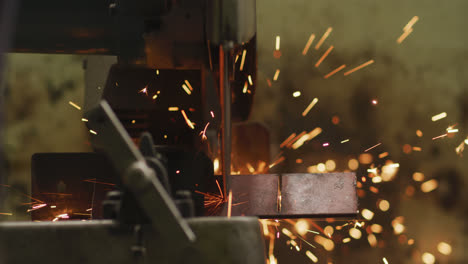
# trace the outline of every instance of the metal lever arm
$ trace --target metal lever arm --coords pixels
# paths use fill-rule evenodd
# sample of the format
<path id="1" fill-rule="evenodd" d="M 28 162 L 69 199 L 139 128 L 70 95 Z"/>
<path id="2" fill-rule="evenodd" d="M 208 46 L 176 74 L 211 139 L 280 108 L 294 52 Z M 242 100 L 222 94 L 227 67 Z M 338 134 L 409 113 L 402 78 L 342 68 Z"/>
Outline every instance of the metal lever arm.
<path id="1" fill-rule="evenodd" d="M 139 151 L 106 101 L 102 101 L 97 107 L 87 112 L 85 116 L 88 120 L 87 124 L 89 128 L 96 132 L 93 141 L 93 145 L 106 153 L 122 178 L 123 184 L 132 191 L 140 206 L 151 222 L 153 228 L 163 236 L 169 243 L 174 242 L 174 246 L 178 248 L 187 243 L 193 242 L 196 239 L 194 233 L 180 214 L 173 201 L 157 178 L 154 171 L 146 163 L 143 156 Z"/>

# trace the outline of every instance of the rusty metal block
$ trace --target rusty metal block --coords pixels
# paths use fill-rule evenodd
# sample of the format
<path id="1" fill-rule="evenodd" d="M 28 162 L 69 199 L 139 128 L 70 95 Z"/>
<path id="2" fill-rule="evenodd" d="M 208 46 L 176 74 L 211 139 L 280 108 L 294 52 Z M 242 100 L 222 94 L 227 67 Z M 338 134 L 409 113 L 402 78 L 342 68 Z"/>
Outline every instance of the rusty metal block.
<path id="1" fill-rule="evenodd" d="M 234 216 L 244 215 L 249 216 L 258 216 L 262 218 L 291 218 L 316 217 L 352 216 L 357 214 L 356 177 L 354 173 L 322 173 L 314 174 L 293 173 L 289 174 L 270 174 L 248 175 L 231 175 L 232 193 L 233 197 L 231 214 Z M 227 205 L 225 204 L 221 214 L 227 214 Z"/>

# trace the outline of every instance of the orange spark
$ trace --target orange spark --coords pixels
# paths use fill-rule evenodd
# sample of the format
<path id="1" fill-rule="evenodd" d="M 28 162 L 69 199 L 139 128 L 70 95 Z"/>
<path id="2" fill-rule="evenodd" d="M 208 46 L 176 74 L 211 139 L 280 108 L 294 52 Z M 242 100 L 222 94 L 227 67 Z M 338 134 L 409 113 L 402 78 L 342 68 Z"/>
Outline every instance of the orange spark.
<path id="1" fill-rule="evenodd" d="M 185 80 L 185 84 L 187 85 L 191 92 L 192 90 L 193 92 L 193 87 L 191 85 L 188 80 Z"/>
<path id="2" fill-rule="evenodd" d="M 273 80 L 276 81 L 277 81 L 277 80 L 279 76 L 280 71 L 281 70 L 277 69 L 274 75 Z"/>
<path id="3" fill-rule="evenodd" d="M 296 133 L 292 133 L 291 135 L 280 144 L 280 148 L 282 148 L 288 144 L 290 140 L 291 141 L 296 135 Z"/>
<path id="4" fill-rule="evenodd" d="M 308 113 L 315 105 L 318 101 L 318 98 L 314 98 L 304 111 L 303 110 L 302 116 L 306 116 Z"/>
<path id="5" fill-rule="evenodd" d="M 232 203 L 232 190 L 229 191 L 228 202 L 228 206 L 227 217 L 229 218 L 231 217 Z"/>
<path id="6" fill-rule="evenodd" d="M 187 116 L 184 110 L 181 110 L 181 112 L 188 126 L 192 129 L 194 129 L 194 125 L 193 124 Z"/>
<path id="7" fill-rule="evenodd" d="M 439 136 L 437 136 L 432 138 L 432 140 L 434 140 L 445 137 L 449 134 L 443 134 Z"/>
<path id="8" fill-rule="evenodd" d="M 74 103 L 75 102 L 69 101 L 69 104 L 75 108 L 79 110 L 81 110 L 81 107 Z"/>
<path id="9" fill-rule="evenodd" d="M 139 93 L 143 93 L 147 95 L 148 95 L 148 89 L 147 91 L 148 86 L 145 86 L 144 88 L 139 91 Z"/>
<path id="10" fill-rule="evenodd" d="M 431 118 L 432 121 L 435 122 L 444 118 L 447 117 L 447 113 L 446 112 L 442 112 L 442 113 L 436 115 Z"/>
<path id="11" fill-rule="evenodd" d="M 328 37 L 329 35 L 332 31 L 332 27 L 329 27 L 327 30 L 316 45 L 315 48 L 317 51 L 323 43 Z"/>
<path id="12" fill-rule="evenodd" d="M 286 147 L 289 148 L 290 148 L 292 144 L 293 144 L 300 138 L 306 134 L 306 131 L 303 131 L 292 140 L 288 143 Z"/>
<path id="13" fill-rule="evenodd" d="M 419 17 L 418 16 L 414 16 L 407 24 L 403 29 L 403 31 L 406 31 L 410 29 L 419 19 Z"/>
<path id="14" fill-rule="evenodd" d="M 400 44 L 412 33 L 413 29 L 411 28 L 408 30 L 403 32 L 401 36 L 397 39 L 397 43 Z"/>
<path id="15" fill-rule="evenodd" d="M 285 158 L 286 157 L 282 156 L 281 157 L 271 164 L 269 166 L 270 169 L 277 165 L 285 160 Z"/>
<path id="16" fill-rule="evenodd" d="M 369 65 L 375 62 L 373 61 L 375 60 L 370 60 L 366 62 L 348 71 L 344 73 L 344 76 L 350 75 L 352 73 Z"/>
<path id="17" fill-rule="evenodd" d="M 202 135 L 202 140 L 206 140 L 207 139 L 206 134 L 207 127 L 209 126 L 210 122 L 208 122 L 205 127 L 203 131 L 200 132 L 201 137 Z"/>
<path id="18" fill-rule="evenodd" d="M 246 53 L 247 52 L 246 49 L 244 49 L 242 55 L 240 67 L 240 71 L 243 71 L 245 61 Z"/>
<path id="19" fill-rule="evenodd" d="M 170 107 L 169 106 L 168 111 L 179 111 L 179 108 L 177 107 Z"/>
<path id="20" fill-rule="evenodd" d="M 280 50 L 280 36 L 276 36 L 276 43 L 275 48 L 276 50 Z"/>
<path id="21" fill-rule="evenodd" d="M 95 179 L 87 179 L 82 181 L 87 182 L 99 184 L 113 186 L 115 186 L 115 184 L 111 183 L 104 182 L 98 181 Z"/>
<path id="22" fill-rule="evenodd" d="M 306 55 L 312 43 L 315 38 L 315 34 L 311 34 L 302 52 L 302 55 Z"/>
<path id="23" fill-rule="evenodd" d="M 325 74 L 324 78 L 327 79 L 338 72 L 345 68 L 346 66 L 347 65 L 343 64 L 326 75 Z"/>
<path id="24" fill-rule="evenodd" d="M 335 47 L 333 46 L 334 45 L 330 46 L 320 58 L 315 65 L 316 68 L 319 67 L 319 66 L 323 61 L 329 54 L 333 49 Z"/>
<path id="25" fill-rule="evenodd" d="M 187 94 L 190 95 L 191 95 L 191 91 L 186 84 L 182 84 L 182 87 Z"/>
<path id="26" fill-rule="evenodd" d="M 224 193 L 223 195 L 222 190 L 218 181 L 217 179 L 216 182 L 216 183 L 220 193 L 220 196 L 224 198 Z"/>
<path id="27" fill-rule="evenodd" d="M 364 152 L 368 152 L 368 151 L 373 149 L 377 147 L 383 143 L 379 143 L 365 150 Z"/>
<path id="28" fill-rule="evenodd" d="M 37 210 L 46 206 L 48 205 L 44 203 L 40 204 L 37 204 L 32 206 L 32 208 L 27 210 L 27 212 L 29 212 Z"/>
<path id="29" fill-rule="evenodd" d="M 243 92 L 244 94 L 247 93 L 248 87 L 248 82 L 246 81 L 243 88 Z"/>

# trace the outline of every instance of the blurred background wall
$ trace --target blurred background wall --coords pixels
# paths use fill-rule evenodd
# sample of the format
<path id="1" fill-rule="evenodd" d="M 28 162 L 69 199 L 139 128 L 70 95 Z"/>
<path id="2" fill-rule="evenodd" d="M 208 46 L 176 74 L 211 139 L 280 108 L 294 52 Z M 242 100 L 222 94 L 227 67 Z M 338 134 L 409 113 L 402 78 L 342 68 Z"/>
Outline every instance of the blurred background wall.
<path id="1" fill-rule="evenodd" d="M 281 172 L 333 171 L 356 170 L 359 181 L 360 208 L 375 212 L 370 221 L 360 216 L 362 237 L 349 234 L 350 226 L 336 230 L 347 221 L 307 221 L 308 225 L 331 226 L 335 231 L 332 237 L 334 249 L 330 252 L 316 243 L 313 232 L 303 236 L 318 247 L 313 248 L 304 243 L 298 251 L 290 245 L 290 240 L 282 234 L 275 242 L 274 255 L 279 263 L 312 263 L 305 252 L 309 250 L 317 256 L 319 263 L 383 263 L 384 256 L 389 263 L 432 263 L 429 253 L 440 263 L 467 263 L 468 229 L 466 218 L 468 214 L 468 202 L 466 190 L 468 167 L 464 153 L 455 149 L 466 140 L 468 123 L 468 40 L 465 15 L 468 2 L 461 0 L 438 1 L 432 0 L 394 1 L 353 0 L 349 1 L 327 0 L 305 1 L 257 0 L 259 70 L 254 108 L 251 119 L 264 123 L 271 132 L 272 159 L 278 155 L 286 160 L 272 169 Z M 23 206 L 30 191 L 30 157 L 35 152 L 70 152 L 89 151 L 86 131 L 81 121 L 81 112 L 69 105 L 69 101 L 83 106 L 84 83 L 83 56 L 11 54 L 8 58 L 6 96 L 6 115 L 5 147 L 9 176 L 7 180 L 7 203 L 0 211 L 12 214 L 0 216 L 1 220 L 19 220 L 29 218 Z M 279 144 L 291 134 L 311 130 L 317 127 L 323 130 L 321 134 L 297 150 L 280 150 Z M 371 178 L 381 175 L 382 166 L 390 162 L 399 164 L 398 171 L 382 183 L 373 183 Z M 410 35 L 400 44 L 395 41 L 403 32 L 403 27 L 415 16 L 419 17 Z M 343 72 L 370 60 L 375 60 L 373 64 L 344 77 Z M 435 178 L 436 188 L 429 192 L 421 191 L 421 184 Z M 314 49 L 317 42 L 329 27 L 333 29 L 319 50 Z M 327 79 L 322 76 L 345 63 L 348 68 Z M 301 52 L 311 34 L 315 34 L 315 40 L 305 56 Z M 314 66 L 331 44 L 335 47 L 318 68 Z M 452 251 L 447 257 L 439 249 L 441 241 L 451 245 Z M 315 97 L 319 101 L 304 118 L 301 114 Z M 337 165 L 320 170 L 318 164 L 331 160 Z M 280 37 L 280 56 L 274 56 L 276 36 Z M 433 122 L 431 117 L 442 112 L 448 113 L 446 118 Z M 379 206 L 381 200 L 389 201 L 390 209 L 383 212 Z M 370 230 L 373 223 L 382 226 L 381 233 Z M 359 160 L 359 167 L 349 166 L 352 160 Z M 446 133 L 450 125 L 458 133 Z M 380 143 L 377 147 L 363 154 L 365 150 Z M 293 97 L 295 91 L 301 91 L 301 96 Z M 277 82 L 272 78 L 279 69 Z M 294 224 L 283 222 L 285 226 Z"/>

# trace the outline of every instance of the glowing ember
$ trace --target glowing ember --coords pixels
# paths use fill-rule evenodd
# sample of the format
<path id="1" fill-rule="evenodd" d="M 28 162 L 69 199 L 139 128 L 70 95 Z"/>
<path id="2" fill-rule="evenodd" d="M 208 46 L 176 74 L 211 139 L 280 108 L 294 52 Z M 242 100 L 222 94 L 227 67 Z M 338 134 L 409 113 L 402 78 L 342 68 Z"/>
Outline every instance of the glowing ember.
<path id="1" fill-rule="evenodd" d="M 431 180 L 424 182 L 421 186 L 421 190 L 426 193 L 430 192 L 434 190 L 438 187 L 438 181 L 435 179 L 431 179 Z"/>
<path id="2" fill-rule="evenodd" d="M 431 118 L 433 122 L 435 122 L 444 118 L 447 117 L 447 113 L 446 112 L 442 112 L 442 113 L 435 115 Z"/>
<path id="3" fill-rule="evenodd" d="M 367 238 L 370 246 L 372 247 L 376 247 L 377 245 L 377 239 L 375 235 L 373 234 L 369 234 Z"/>
<path id="4" fill-rule="evenodd" d="M 334 228 L 331 226 L 327 226 L 324 228 L 324 232 L 330 239 L 331 237 L 331 236 L 334 232 Z"/>
<path id="5" fill-rule="evenodd" d="M 318 50 L 323 43 L 328 37 L 329 35 L 332 31 L 332 27 L 329 27 L 321 38 L 318 42 L 315 47 L 316 50 Z"/>
<path id="6" fill-rule="evenodd" d="M 355 228 L 351 228 L 349 231 L 349 235 L 353 238 L 356 239 L 360 239 L 362 235 L 362 233 L 359 229 Z"/>
<path id="7" fill-rule="evenodd" d="M 441 254 L 446 255 L 450 255 L 452 251 L 452 249 L 451 245 L 448 245 L 450 244 L 444 242 L 440 242 L 437 247 L 438 250 Z"/>
<path id="8" fill-rule="evenodd" d="M 375 99 L 374 99 L 370 102 L 374 105 L 377 105 L 378 103 L 379 102 Z"/>
<path id="9" fill-rule="evenodd" d="M 298 234 L 303 235 L 307 234 L 309 227 L 309 225 L 307 221 L 303 219 L 299 219 L 295 224 L 295 228 Z"/>
<path id="10" fill-rule="evenodd" d="M 383 261 L 385 264 L 389 264 L 386 258 L 384 256 Z"/>
<path id="11" fill-rule="evenodd" d="M 318 98 L 314 98 L 312 101 L 303 112 L 302 115 L 302 116 L 306 116 L 308 113 L 315 105 L 318 101 Z"/>
<path id="12" fill-rule="evenodd" d="M 346 65 L 344 64 L 342 65 L 337 68 L 333 70 L 329 73 L 324 76 L 325 79 L 327 79 L 332 76 L 346 67 Z"/>
<path id="13" fill-rule="evenodd" d="M 312 43 L 315 38 L 315 34 L 311 34 L 302 52 L 302 56 L 303 55 L 305 56 L 307 53 Z"/>
<path id="14" fill-rule="evenodd" d="M 419 172 L 415 172 L 414 174 L 413 172 L 413 180 L 416 181 L 423 181 L 424 179 L 424 174 Z"/>
<path id="15" fill-rule="evenodd" d="M 327 171 L 331 171 L 335 170 L 336 166 L 336 164 L 334 160 L 327 160 L 325 163 L 326 169 Z"/>
<path id="16" fill-rule="evenodd" d="M 359 165 L 359 164 L 358 160 L 354 159 L 350 159 L 348 162 L 348 167 L 350 170 L 354 170 L 353 171 L 358 169 Z"/>
<path id="17" fill-rule="evenodd" d="M 300 91 L 296 91 L 293 93 L 293 97 L 298 97 L 302 94 L 301 93 Z"/>
<path id="18" fill-rule="evenodd" d="M 381 200 L 378 205 L 380 210 L 384 212 L 388 211 L 390 207 L 390 203 L 386 200 Z"/>
<path id="19" fill-rule="evenodd" d="M 97 135 L 97 132 L 93 130 L 90 129 L 89 132 L 92 134 Z"/>
<path id="20" fill-rule="evenodd" d="M 405 226 L 403 224 L 404 218 L 400 216 L 401 217 L 396 217 L 392 222 L 392 226 L 394 230 L 394 234 L 398 234 L 396 235 L 403 233 L 405 230 Z"/>
<path id="21" fill-rule="evenodd" d="M 375 233 L 381 233 L 383 231 L 383 227 L 381 225 L 377 224 L 372 224 L 371 227 L 370 226 L 372 232 Z"/>
<path id="22" fill-rule="evenodd" d="M 387 157 L 389 154 L 388 152 L 384 152 L 380 154 L 379 155 L 378 157 L 382 159 L 383 158 Z"/>
<path id="23" fill-rule="evenodd" d="M 86 122 L 88 122 L 88 119 L 84 118 L 82 118 L 81 121 Z"/>
<path id="24" fill-rule="evenodd" d="M 251 86 L 253 85 L 253 83 L 251 75 L 248 75 L 248 81 Z"/>
<path id="25" fill-rule="evenodd" d="M 373 216 L 374 218 L 374 213 L 371 211 L 367 209 L 363 209 L 361 213 L 364 218 L 368 220 L 372 220 Z"/>
<path id="26" fill-rule="evenodd" d="M 381 177 L 377 175 L 377 176 L 372 177 L 372 182 L 375 183 L 381 183 L 382 181 L 382 177 Z M 368 169 L 368 172 L 376 174 L 376 167 L 374 170 L 370 171 Z"/>
<path id="27" fill-rule="evenodd" d="M 320 172 L 324 172 L 326 171 L 326 167 L 324 163 L 319 163 L 317 166 L 317 170 Z"/>
<path id="28" fill-rule="evenodd" d="M 75 102 L 69 101 L 69 104 L 75 108 L 79 110 L 81 110 L 81 107 L 74 103 Z"/>
<path id="29" fill-rule="evenodd" d="M 433 264 L 435 263 L 435 259 L 434 255 L 433 255 L 430 253 L 426 252 L 422 254 L 421 258 L 424 264 Z"/>
<path id="30" fill-rule="evenodd" d="M 10 213 L 0 213 L 0 215 L 12 216 L 14 214 Z"/>
<path id="31" fill-rule="evenodd" d="M 423 132 L 421 130 L 417 130 L 416 133 L 416 134 L 418 137 L 422 137 L 423 136 Z"/>
<path id="32" fill-rule="evenodd" d="M 170 107 L 169 106 L 168 111 L 176 112 L 174 111 L 179 111 L 179 107 Z"/>
<path id="33" fill-rule="evenodd" d="M 316 263 L 318 262 L 318 258 L 311 252 L 310 251 L 306 251 L 306 255 L 312 262 Z"/>
<path id="34" fill-rule="evenodd" d="M 280 71 L 278 68 L 275 72 L 273 79 L 273 81 L 277 81 L 278 77 L 279 77 Z"/>
<path id="35" fill-rule="evenodd" d="M 351 238 L 347 237 L 348 238 L 344 238 L 342 241 L 343 243 L 347 243 L 351 241 Z"/>
<path id="36" fill-rule="evenodd" d="M 333 50 L 334 46 L 330 46 L 320 58 L 315 65 L 316 68 L 320 66 L 320 65 L 323 61 L 329 54 L 332 50 Z"/>
<path id="37" fill-rule="evenodd" d="M 324 147 L 328 147 L 329 145 L 328 141 L 327 143 L 323 143 L 322 146 Z"/>
<path id="38" fill-rule="evenodd" d="M 342 141 L 339 143 L 343 143 L 342 144 L 350 141 L 351 140 L 347 139 Z"/>

